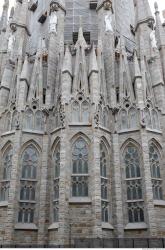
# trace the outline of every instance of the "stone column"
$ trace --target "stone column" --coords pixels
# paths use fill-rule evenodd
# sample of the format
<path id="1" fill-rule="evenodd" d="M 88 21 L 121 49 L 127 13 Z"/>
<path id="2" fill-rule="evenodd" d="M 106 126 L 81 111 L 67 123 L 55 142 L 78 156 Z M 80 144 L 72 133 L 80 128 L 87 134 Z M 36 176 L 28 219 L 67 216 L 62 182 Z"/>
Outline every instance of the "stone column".
<path id="1" fill-rule="evenodd" d="M 20 158 L 20 149 L 22 134 L 20 130 L 16 130 L 15 134 L 13 137 L 13 153 L 12 164 L 11 175 L 10 186 L 8 204 L 7 217 L 7 221 L 5 227 L 5 233 L 4 240 L 5 244 L 13 244 L 14 242 L 14 227 L 17 220 L 18 213 L 17 213 L 16 209 L 18 205 L 18 190 L 20 182 L 18 180 L 19 176 L 20 162 L 19 156 Z"/>
<path id="2" fill-rule="evenodd" d="M 142 153 L 144 168 L 144 177 L 145 193 L 144 195 L 145 199 L 145 203 L 148 223 L 148 227 L 150 235 L 151 236 L 156 236 L 157 234 L 157 229 L 155 213 L 153 201 L 153 195 L 152 186 L 151 175 L 149 158 L 149 154 L 148 139 L 147 133 L 144 128 L 141 131 L 141 139 Z"/>
<path id="3" fill-rule="evenodd" d="M 39 205 L 39 211 L 38 230 L 38 244 L 42 244 L 40 245 L 47 243 L 48 233 L 47 229 L 48 225 L 47 216 L 47 210 L 49 210 L 49 205 L 47 199 L 48 195 L 49 196 L 47 192 L 48 184 L 48 165 L 49 147 L 49 138 L 47 134 L 46 133 L 43 137 L 42 157 L 41 169 L 40 176 L 41 176 L 40 180 L 40 191 L 39 196 L 40 194 Z"/>
<path id="4" fill-rule="evenodd" d="M 124 236 L 124 227 L 123 214 L 123 210 L 122 206 L 123 206 L 122 198 L 123 194 L 121 181 L 122 180 L 120 164 L 120 151 L 119 142 L 119 138 L 118 134 L 114 134 L 112 135 L 113 153 L 113 165 L 114 179 L 113 183 L 114 187 L 115 195 L 114 194 L 115 200 L 115 210 L 114 208 L 115 214 L 115 226 L 114 224 L 115 232 L 116 236 L 119 237 L 119 238 Z"/>
<path id="5" fill-rule="evenodd" d="M 92 176 L 92 191 L 91 189 L 92 195 L 93 213 L 94 226 L 93 235 L 94 238 L 100 238 L 102 237 L 102 233 L 101 222 L 102 224 L 101 217 L 101 188 L 100 169 L 100 137 L 98 131 L 95 131 L 93 137 L 93 165 L 91 176 Z"/>

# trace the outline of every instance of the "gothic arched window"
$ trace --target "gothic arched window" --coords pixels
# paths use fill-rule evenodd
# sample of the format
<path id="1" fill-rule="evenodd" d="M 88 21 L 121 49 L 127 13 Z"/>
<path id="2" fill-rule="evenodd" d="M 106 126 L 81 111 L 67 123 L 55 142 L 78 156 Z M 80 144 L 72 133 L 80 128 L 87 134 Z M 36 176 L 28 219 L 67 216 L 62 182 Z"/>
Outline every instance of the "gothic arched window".
<path id="1" fill-rule="evenodd" d="M 88 196 L 88 146 L 84 139 L 83 138 L 79 138 L 74 144 L 72 150 L 72 196 L 77 197 L 83 197 Z"/>
<path id="2" fill-rule="evenodd" d="M 10 180 L 11 176 L 12 163 L 13 151 L 11 147 L 5 152 L 5 154 L 3 156 L 3 180 Z"/>
<path id="3" fill-rule="evenodd" d="M 137 147 L 132 144 L 129 144 L 126 148 L 124 154 L 125 173 L 126 177 L 127 198 L 128 212 L 128 218 L 129 222 L 143 222 L 144 220 L 144 208 L 143 210 L 144 205 L 142 187 L 141 167 L 141 163 L 139 151 Z"/>
<path id="4" fill-rule="evenodd" d="M 34 125 L 33 126 L 34 120 L 33 122 L 34 116 L 33 112 L 29 109 L 29 111 L 28 109 L 25 113 L 24 122 L 24 128 L 27 129 L 33 129 Z"/>
<path id="5" fill-rule="evenodd" d="M 155 129 L 159 130 L 159 121 L 158 112 L 157 114 L 156 110 L 153 109 L 152 112 L 152 121 L 153 129 Z"/>
<path id="6" fill-rule="evenodd" d="M 106 108 L 103 109 L 102 119 L 102 123 L 103 127 L 108 128 L 109 124 L 108 123 L 108 112 Z"/>
<path id="7" fill-rule="evenodd" d="M 11 130 L 15 130 L 16 129 L 17 119 L 17 112 L 15 111 L 12 116 Z"/>
<path id="8" fill-rule="evenodd" d="M 124 110 L 121 110 L 120 115 L 120 129 L 123 130 L 128 128 L 128 124 L 127 123 L 128 119 L 126 110 L 122 109 Z"/>
<path id="9" fill-rule="evenodd" d="M 5 152 L 2 158 L 3 168 L 2 182 L 0 182 L 0 201 L 7 201 L 8 199 L 10 183 L 11 174 L 12 164 L 13 151 L 12 147 L 9 147 Z"/>
<path id="10" fill-rule="evenodd" d="M 35 114 L 35 129 L 38 130 L 42 131 L 44 128 L 44 117 L 42 112 L 41 111 L 37 111 Z"/>
<path id="11" fill-rule="evenodd" d="M 18 216 L 18 222 L 25 223 L 32 223 L 34 219 L 35 203 L 34 203 L 36 196 L 37 174 L 37 170 L 39 162 L 39 156 L 38 152 L 34 146 L 30 144 L 24 151 L 22 155 L 21 162 L 21 169 L 20 190 L 20 197 L 19 204 L 20 204 Z"/>
<path id="12" fill-rule="evenodd" d="M 55 149 L 53 157 L 53 163 L 54 171 L 53 169 L 54 175 L 54 188 L 53 193 L 54 191 L 53 198 L 53 218 L 54 222 L 57 222 L 59 217 L 59 187 L 59 182 L 60 178 L 59 180 L 60 174 L 60 143 L 59 141 Z"/>
<path id="13" fill-rule="evenodd" d="M 88 102 L 84 101 L 81 106 L 82 116 L 82 122 L 87 123 L 89 122 L 89 106 Z"/>
<path id="14" fill-rule="evenodd" d="M 147 107 L 145 110 L 145 121 L 148 128 L 152 128 L 151 116 L 150 111 Z"/>
<path id="15" fill-rule="evenodd" d="M 108 167 L 108 152 L 106 147 L 104 143 L 105 142 L 101 142 L 100 145 L 100 167 L 101 185 L 101 198 L 102 216 L 102 221 L 104 222 L 108 222 L 109 220 L 109 211 L 108 188 L 108 173 L 107 175 Z"/>
<path id="16" fill-rule="evenodd" d="M 10 129 L 11 119 L 11 114 L 9 111 L 6 115 L 5 127 L 5 131 L 10 131 L 11 127 Z"/>
<path id="17" fill-rule="evenodd" d="M 161 175 L 160 167 L 161 163 L 160 155 L 158 150 L 156 146 L 152 143 L 151 143 L 149 147 L 149 152 L 150 166 L 151 170 L 152 186 L 154 199 L 159 200 L 163 200 L 162 182 Z"/>
<path id="18" fill-rule="evenodd" d="M 73 101 L 72 108 L 72 122 L 80 122 L 80 107 L 79 103 L 75 101 L 74 103 Z"/>
<path id="19" fill-rule="evenodd" d="M 131 107 L 128 114 L 129 118 L 129 125 L 130 129 L 136 128 L 137 126 L 137 110 L 136 109 L 132 107 L 132 109 Z"/>

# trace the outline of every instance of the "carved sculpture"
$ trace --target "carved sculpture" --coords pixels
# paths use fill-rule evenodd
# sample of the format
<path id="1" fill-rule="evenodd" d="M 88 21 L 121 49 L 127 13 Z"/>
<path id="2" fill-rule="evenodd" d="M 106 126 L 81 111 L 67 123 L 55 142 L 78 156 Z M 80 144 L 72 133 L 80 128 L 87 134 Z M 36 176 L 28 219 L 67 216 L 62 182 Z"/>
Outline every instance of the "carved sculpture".
<path id="1" fill-rule="evenodd" d="M 155 50 L 157 49 L 157 43 L 155 35 L 155 30 L 151 30 L 153 31 L 150 33 L 150 38 L 152 49 Z"/>
<path id="2" fill-rule="evenodd" d="M 106 32 L 110 32 L 109 31 L 113 33 L 112 20 L 112 15 L 110 11 L 105 17 L 105 22 Z"/>
<path id="3" fill-rule="evenodd" d="M 12 33 L 9 38 L 8 43 L 8 52 L 12 52 L 14 47 L 15 39 L 15 37 L 13 33 Z"/>
<path id="4" fill-rule="evenodd" d="M 51 12 L 53 11 L 51 11 L 49 18 L 49 33 L 53 32 L 56 33 L 57 33 L 57 28 L 58 18 L 56 14 L 56 11 Z"/>

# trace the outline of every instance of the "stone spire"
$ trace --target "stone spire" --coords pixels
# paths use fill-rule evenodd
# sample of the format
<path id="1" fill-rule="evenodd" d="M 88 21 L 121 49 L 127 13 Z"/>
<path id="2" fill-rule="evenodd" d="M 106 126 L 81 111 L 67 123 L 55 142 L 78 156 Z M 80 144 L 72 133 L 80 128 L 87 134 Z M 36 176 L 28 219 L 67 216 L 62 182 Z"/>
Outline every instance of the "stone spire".
<path id="1" fill-rule="evenodd" d="M 48 55 L 48 63 L 47 82 L 46 101 L 46 105 L 49 106 L 55 103 L 56 103 L 58 94 L 57 92 L 59 89 L 58 77 L 60 80 L 61 70 L 62 65 L 59 65 L 62 61 L 64 53 L 64 19 L 66 11 L 65 10 L 65 1 L 60 1 L 58 2 L 53 0 L 50 4 L 49 28 L 49 34 Z M 59 70 L 60 72 L 58 72 L 58 68 Z"/>
<path id="2" fill-rule="evenodd" d="M 68 46 L 66 46 L 65 56 L 64 57 L 62 71 L 62 87 L 61 91 L 62 95 L 62 103 L 68 103 L 71 97 L 72 80 L 73 78 L 72 61 L 72 56 L 70 52 L 70 50 Z"/>
<path id="3" fill-rule="evenodd" d="M 92 50 L 90 56 L 89 73 L 89 78 L 90 92 L 92 95 L 92 97 L 93 103 L 97 105 L 99 103 L 100 97 L 100 88 L 99 73 L 97 59 L 95 49 L 95 47 L 93 43 Z"/>
<path id="4" fill-rule="evenodd" d="M 144 106 L 144 98 L 143 91 L 142 76 L 141 72 L 140 67 L 137 56 L 137 52 L 135 49 L 134 54 L 134 79 L 135 93 L 138 106 L 142 109 Z"/>
<path id="5" fill-rule="evenodd" d="M 15 11 L 12 23 L 11 22 L 11 26 L 13 24 L 17 26 L 20 26 L 24 28 L 29 32 L 28 29 L 27 25 L 28 9 L 28 0 L 22 0 L 22 2 L 18 0 L 17 0 L 16 5 Z"/>
<path id="6" fill-rule="evenodd" d="M 164 79 L 165 81 L 165 31 L 163 27 L 161 22 L 160 15 L 158 8 L 158 5 L 156 1 L 155 3 L 155 8 L 156 24 L 156 36 L 158 43 L 158 45 L 160 53 L 161 60 L 162 64 Z"/>
<path id="7" fill-rule="evenodd" d="M 26 54 L 25 59 L 23 65 L 21 74 L 20 79 L 18 98 L 18 108 L 21 109 L 23 108 L 26 102 L 28 88 L 29 86 L 29 66 L 28 57 Z"/>
<path id="8" fill-rule="evenodd" d="M 81 18 L 80 19 L 80 25 L 78 35 L 78 39 L 75 46 L 76 51 L 75 68 L 73 86 L 73 90 L 72 90 L 75 94 L 80 91 L 84 91 L 84 93 L 89 94 L 88 82 L 87 69 L 86 60 L 85 51 L 88 47 L 84 37 L 83 34 L 83 32 Z"/>
<path id="9" fill-rule="evenodd" d="M 4 0 L 3 10 L 1 20 L 1 29 L 4 33 L 6 31 L 7 27 L 8 14 L 9 4 L 9 0 Z"/>
<path id="10" fill-rule="evenodd" d="M 152 14 L 150 6 L 148 0 L 135 0 L 134 3 L 135 3 L 136 11 L 136 16 L 135 25 L 136 23 L 135 29 L 137 29 L 140 24 L 150 21 L 154 22 L 154 18 Z"/>
<path id="11" fill-rule="evenodd" d="M 129 68 L 127 59 L 127 55 L 125 49 L 125 45 L 123 37 L 121 36 L 121 45 L 120 62 L 120 74 L 119 72 L 120 83 L 119 90 L 120 88 L 119 94 L 120 92 L 120 102 L 121 104 L 126 100 L 128 99 L 131 103 L 134 101 L 134 96 L 132 87 L 132 83 L 131 81 Z"/>
<path id="12" fill-rule="evenodd" d="M 156 36 L 158 43 L 159 47 L 164 46 L 165 46 L 165 32 L 162 25 L 160 17 L 160 13 L 158 9 L 158 5 L 156 1 L 154 6 L 155 8 L 156 24 Z"/>

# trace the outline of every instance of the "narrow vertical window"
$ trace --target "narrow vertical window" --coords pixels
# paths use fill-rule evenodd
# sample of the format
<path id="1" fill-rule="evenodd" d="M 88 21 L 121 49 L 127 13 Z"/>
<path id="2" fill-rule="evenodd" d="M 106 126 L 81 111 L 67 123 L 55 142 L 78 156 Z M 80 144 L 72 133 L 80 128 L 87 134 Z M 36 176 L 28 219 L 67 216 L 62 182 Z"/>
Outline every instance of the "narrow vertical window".
<path id="1" fill-rule="evenodd" d="M 87 123 L 89 123 L 89 106 L 88 102 L 84 101 L 81 106 L 81 118 L 82 122 Z"/>
<path id="2" fill-rule="evenodd" d="M 18 222 L 21 223 L 33 223 L 34 221 L 34 216 L 36 200 L 36 196 L 37 176 L 37 170 L 39 162 L 39 156 L 38 152 L 35 147 L 31 145 L 26 148 L 22 155 L 21 162 L 21 166 L 22 166 L 21 170 L 20 189 L 19 209 L 18 218 Z"/>
<path id="3" fill-rule="evenodd" d="M 43 113 L 41 111 L 37 111 L 35 114 L 35 129 L 41 131 L 43 131 L 44 127 L 44 120 Z"/>
<path id="4" fill-rule="evenodd" d="M 3 156 L 2 162 L 3 164 L 3 169 L 2 178 L 0 184 L 0 201 L 7 201 L 8 199 L 10 184 L 11 173 L 12 165 L 13 150 L 11 147 L 7 149 Z"/>
<path id="5" fill-rule="evenodd" d="M 128 127 L 127 121 L 128 121 L 127 117 L 127 113 L 126 110 L 121 110 L 120 115 L 120 129 L 123 130 L 127 129 Z"/>
<path id="6" fill-rule="evenodd" d="M 60 170 L 60 142 L 59 142 L 56 147 L 54 152 L 53 159 L 53 164 L 54 168 L 53 166 L 54 176 L 54 189 L 53 193 L 54 191 L 53 198 L 53 220 L 54 222 L 58 222 L 59 218 L 59 186 Z"/>
<path id="7" fill-rule="evenodd" d="M 74 144 L 72 150 L 72 196 L 75 197 L 87 197 L 88 195 L 88 146 L 84 139 L 83 138 L 79 138 Z"/>
<path id="8" fill-rule="evenodd" d="M 100 144 L 100 168 L 101 186 L 101 201 L 102 217 L 102 221 L 105 222 L 109 222 L 109 197 L 108 192 L 109 188 L 108 181 L 108 172 L 107 174 L 108 168 L 108 153 L 105 145 L 102 141 Z"/>
<path id="9" fill-rule="evenodd" d="M 75 101 L 72 105 L 72 122 L 80 122 L 80 107 L 79 103 Z"/>
<path id="10" fill-rule="evenodd" d="M 137 110 L 135 108 L 131 108 L 129 111 L 128 116 L 129 114 L 129 128 L 132 129 L 137 128 Z"/>
<path id="11" fill-rule="evenodd" d="M 137 222 L 143 222 L 144 220 L 144 204 L 142 188 L 141 166 L 139 151 L 138 150 L 134 145 L 130 144 L 126 149 L 124 154 L 125 172 L 126 178 L 127 198 L 128 219 L 130 223 Z"/>
<path id="12" fill-rule="evenodd" d="M 25 113 L 24 120 L 24 128 L 27 129 L 33 129 L 34 125 L 33 123 L 34 123 L 33 119 L 34 121 L 34 115 L 32 111 L 31 110 L 27 110 Z"/>
<path id="13" fill-rule="evenodd" d="M 150 165 L 151 173 L 152 183 L 153 195 L 154 199 L 159 200 L 163 200 L 162 182 L 160 166 L 161 165 L 161 161 L 159 152 L 155 145 L 152 142 L 151 145 L 149 147 L 149 153 Z"/>

